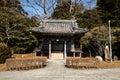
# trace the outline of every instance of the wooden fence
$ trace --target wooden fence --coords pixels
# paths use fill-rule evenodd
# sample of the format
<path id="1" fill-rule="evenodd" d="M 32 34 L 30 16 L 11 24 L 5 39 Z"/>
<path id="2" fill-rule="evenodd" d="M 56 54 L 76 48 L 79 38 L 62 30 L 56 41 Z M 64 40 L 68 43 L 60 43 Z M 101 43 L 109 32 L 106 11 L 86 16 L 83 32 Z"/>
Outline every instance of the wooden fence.
<path id="1" fill-rule="evenodd" d="M 8 70 L 27 70 L 32 69 L 39 68 L 43 67 L 47 65 L 47 58 L 45 57 L 36 57 L 32 58 L 10 58 L 6 60 L 6 65 Z"/>
<path id="2" fill-rule="evenodd" d="M 99 65 L 100 61 L 98 59 L 94 58 L 78 58 L 70 57 L 66 59 L 66 67 L 73 68 L 78 68 L 76 69 L 83 68 L 87 68 L 85 69 L 93 68 L 97 68 Z"/>

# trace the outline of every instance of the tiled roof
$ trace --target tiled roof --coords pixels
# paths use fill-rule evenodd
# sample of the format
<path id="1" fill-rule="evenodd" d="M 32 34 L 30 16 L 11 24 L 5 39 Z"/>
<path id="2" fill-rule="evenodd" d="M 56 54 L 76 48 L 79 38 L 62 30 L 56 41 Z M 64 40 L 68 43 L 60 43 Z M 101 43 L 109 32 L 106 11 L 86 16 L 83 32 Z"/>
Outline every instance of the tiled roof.
<path id="1" fill-rule="evenodd" d="M 49 34 L 49 32 L 54 33 L 65 33 L 72 32 L 73 31 L 72 26 L 73 25 L 69 22 L 64 23 L 66 22 L 56 22 L 58 23 L 54 22 L 48 22 L 44 25 L 43 30 L 44 32 L 48 32 Z"/>
<path id="2" fill-rule="evenodd" d="M 75 20 L 43 20 L 43 23 L 42 21 L 39 27 L 35 27 L 30 29 L 32 32 L 45 33 L 60 34 L 69 34 L 80 33 L 87 32 L 86 28 L 79 28 Z"/>

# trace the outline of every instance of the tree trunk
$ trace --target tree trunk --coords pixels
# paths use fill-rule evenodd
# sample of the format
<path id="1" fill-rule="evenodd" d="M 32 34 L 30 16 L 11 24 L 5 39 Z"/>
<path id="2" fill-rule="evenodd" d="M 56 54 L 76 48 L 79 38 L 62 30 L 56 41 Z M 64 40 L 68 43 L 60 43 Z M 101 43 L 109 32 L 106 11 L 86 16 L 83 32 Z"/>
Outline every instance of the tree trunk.
<path id="1" fill-rule="evenodd" d="M 47 15 L 46 8 L 46 0 L 44 0 L 44 15 L 46 16 Z"/>
<path id="2" fill-rule="evenodd" d="M 89 53 L 89 57 L 91 57 L 91 53 L 90 49 L 88 49 Z"/>

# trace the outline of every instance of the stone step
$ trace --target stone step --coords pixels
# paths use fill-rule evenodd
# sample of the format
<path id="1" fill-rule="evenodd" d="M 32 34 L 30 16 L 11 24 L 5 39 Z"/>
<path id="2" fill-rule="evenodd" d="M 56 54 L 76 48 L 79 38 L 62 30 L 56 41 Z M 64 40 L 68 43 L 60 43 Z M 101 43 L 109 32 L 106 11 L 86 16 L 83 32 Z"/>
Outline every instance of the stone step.
<path id="1" fill-rule="evenodd" d="M 51 59 L 56 60 L 57 59 L 58 60 L 63 59 L 63 53 L 57 52 L 55 53 L 51 53 Z"/>

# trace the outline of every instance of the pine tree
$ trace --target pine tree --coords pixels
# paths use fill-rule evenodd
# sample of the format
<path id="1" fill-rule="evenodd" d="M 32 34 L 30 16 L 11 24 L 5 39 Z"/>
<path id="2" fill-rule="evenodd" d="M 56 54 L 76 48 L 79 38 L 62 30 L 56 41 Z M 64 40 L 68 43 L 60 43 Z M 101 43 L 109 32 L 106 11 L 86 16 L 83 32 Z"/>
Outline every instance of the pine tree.
<path id="1" fill-rule="evenodd" d="M 111 20 L 112 24 L 112 26 L 118 26 L 116 27 L 120 26 L 120 22 L 119 24 L 120 20 L 120 14 L 119 16 L 120 12 L 120 0 L 97 0 L 97 4 L 98 8 L 97 8 L 103 22 L 106 23 L 109 21 L 107 20 Z"/>
<path id="2" fill-rule="evenodd" d="M 36 38 L 32 35 L 29 33 L 29 28 L 31 27 L 38 26 L 38 24 L 35 18 L 32 18 L 30 19 L 26 17 L 26 12 L 23 10 L 19 0 L 0 0 L 0 7 L 1 5 L 0 10 L 0 42 L 2 43 L 8 47 L 12 49 L 17 53 L 23 53 L 30 52 L 34 49 L 36 41 Z"/>

